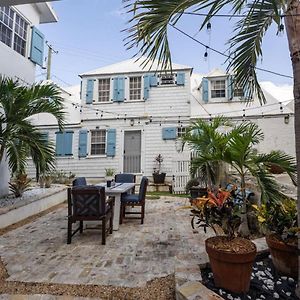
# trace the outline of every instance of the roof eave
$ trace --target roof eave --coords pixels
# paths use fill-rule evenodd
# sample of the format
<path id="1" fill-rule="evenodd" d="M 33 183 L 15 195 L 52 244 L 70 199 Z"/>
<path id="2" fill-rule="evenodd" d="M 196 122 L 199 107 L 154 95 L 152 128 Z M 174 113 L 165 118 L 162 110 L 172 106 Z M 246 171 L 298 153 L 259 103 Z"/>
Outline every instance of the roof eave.
<path id="1" fill-rule="evenodd" d="M 35 4 L 41 15 L 40 16 L 40 24 L 53 23 L 54 23 L 58 22 L 58 18 L 54 10 L 51 5 L 47 2 L 43 2 L 41 3 L 37 3 Z"/>

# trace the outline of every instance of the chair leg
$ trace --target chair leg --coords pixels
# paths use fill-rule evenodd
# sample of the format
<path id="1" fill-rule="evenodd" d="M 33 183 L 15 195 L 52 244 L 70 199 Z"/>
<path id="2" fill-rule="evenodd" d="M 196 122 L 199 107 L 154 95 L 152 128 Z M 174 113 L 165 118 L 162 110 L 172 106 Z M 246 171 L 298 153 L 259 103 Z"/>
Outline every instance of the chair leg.
<path id="1" fill-rule="evenodd" d="M 145 205 L 144 203 L 141 207 L 141 224 L 144 224 L 144 219 L 145 209 Z"/>
<path id="2" fill-rule="evenodd" d="M 67 237 L 67 244 L 71 244 L 72 234 L 72 222 L 68 217 L 68 222 Z"/>
<path id="3" fill-rule="evenodd" d="M 122 224 L 123 222 L 123 214 L 124 206 L 121 202 L 120 215 L 120 220 L 119 224 Z"/>
<path id="4" fill-rule="evenodd" d="M 102 245 L 105 245 L 106 243 L 106 218 L 105 216 L 102 220 Z"/>
<path id="5" fill-rule="evenodd" d="M 111 215 L 109 221 L 109 233 L 112 234 L 113 232 L 113 214 L 111 211 Z"/>
<path id="6" fill-rule="evenodd" d="M 83 221 L 80 221 L 80 233 L 83 233 Z"/>

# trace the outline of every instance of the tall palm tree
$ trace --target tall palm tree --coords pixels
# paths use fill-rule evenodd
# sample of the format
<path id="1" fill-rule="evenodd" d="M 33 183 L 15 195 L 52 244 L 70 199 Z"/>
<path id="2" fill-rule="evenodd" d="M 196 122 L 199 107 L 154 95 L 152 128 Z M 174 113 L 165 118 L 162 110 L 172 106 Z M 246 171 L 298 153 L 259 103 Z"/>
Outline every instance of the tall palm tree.
<path id="1" fill-rule="evenodd" d="M 235 84 L 247 90 L 250 99 L 253 93 L 257 94 L 262 103 L 265 99 L 257 80 L 255 69 L 258 60 L 262 53 L 262 44 L 265 34 L 274 21 L 280 27 L 281 17 L 281 12 L 283 12 L 294 76 L 295 124 L 296 155 L 297 165 L 297 173 L 300 174 L 300 4 L 299 0 L 218 0 L 143 0 L 139 1 L 131 0 L 124 0 L 127 4 L 128 12 L 133 15 L 130 21 L 131 25 L 128 29 L 128 37 L 127 44 L 129 48 L 136 47 L 140 54 L 147 56 L 149 61 L 158 58 L 163 68 L 171 68 L 171 56 L 168 37 L 168 27 L 176 24 L 186 10 L 190 9 L 195 12 L 203 12 L 208 14 L 201 25 L 201 30 L 213 16 L 223 9 L 229 11 L 232 15 L 241 14 L 245 15 L 236 24 L 234 33 L 229 42 L 230 53 L 235 53 L 228 62 L 228 69 L 235 74 Z M 297 180 L 298 222 L 300 225 L 300 175 Z M 300 297 L 300 288 L 297 289 L 298 297 Z M 300 287 L 300 278 L 298 286 Z"/>
<path id="2" fill-rule="evenodd" d="M 55 157 L 55 150 L 53 144 L 46 142 L 43 135 L 34 125 L 31 121 L 34 116 L 40 113 L 48 113 L 53 115 L 57 120 L 59 128 L 63 128 L 64 122 L 63 102 L 59 92 L 56 86 L 52 84 L 35 84 L 31 86 L 21 86 L 18 82 L 8 78 L 0 77 L 0 164 L 4 159 L 7 154 L 10 170 L 14 173 L 24 173 L 27 163 L 27 157 L 31 155 L 38 172 L 45 171 L 53 165 Z"/>
<path id="3" fill-rule="evenodd" d="M 264 138 L 263 134 L 256 124 L 249 122 L 244 122 L 234 127 L 227 133 L 218 131 L 218 127 L 215 128 L 216 133 L 208 133 L 212 138 L 207 137 L 208 132 L 207 128 L 214 130 L 213 127 L 207 124 L 203 120 L 199 120 L 192 125 L 193 129 L 192 133 L 188 132 L 182 139 L 193 148 L 198 149 L 201 144 L 201 151 L 197 151 L 197 158 L 192 162 L 194 171 L 198 168 L 202 168 L 213 163 L 226 163 L 235 169 L 239 176 L 243 202 L 242 209 L 242 225 L 239 232 L 244 236 L 249 236 L 249 230 L 247 218 L 247 211 L 246 194 L 245 190 L 246 186 L 245 180 L 247 175 L 253 176 L 261 192 L 261 200 L 265 203 L 277 202 L 282 200 L 285 196 L 279 191 L 279 187 L 274 177 L 270 172 L 270 167 L 274 165 L 280 168 L 289 175 L 294 184 L 296 184 L 296 165 L 292 157 L 280 151 L 273 151 L 267 154 L 258 154 L 255 149 L 255 145 L 259 144 Z M 206 140 L 206 147 L 198 142 Z"/>

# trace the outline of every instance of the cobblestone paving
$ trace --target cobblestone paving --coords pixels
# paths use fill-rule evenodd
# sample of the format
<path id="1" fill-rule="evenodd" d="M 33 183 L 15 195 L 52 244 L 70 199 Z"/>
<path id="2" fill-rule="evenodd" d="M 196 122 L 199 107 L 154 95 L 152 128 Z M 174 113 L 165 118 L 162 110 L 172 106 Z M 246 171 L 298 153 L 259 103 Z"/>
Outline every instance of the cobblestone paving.
<path id="1" fill-rule="evenodd" d="M 195 272 L 199 273 L 198 265 L 204 250 L 204 240 L 208 237 L 201 233 L 193 233 L 190 224 L 189 210 L 178 209 L 184 204 L 188 204 L 187 200 L 180 198 L 162 198 L 158 200 L 147 200 L 146 210 L 145 225 L 140 225 L 138 220 L 129 220 L 120 226 L 120 230 L 109 236 L 105 246 L 101 245 L 101 232 L 95 229 L 85 230 L 81 236 L 78 232 L 73 238 L 71 246 L 66 244 L 67 222 L 67 208 L 65 207 L 40 218 L 29 224 L 8 233 L 0 237 L 0 255 L 6 267 L 10 281 L 37 282 L 75 284 L 91 284 L 136 287 L 145 285 L 147 281 L 158 277 L 162 277 L 174 273 L 175 267 L 181 266 L 183 271 L 188 267 L 194 266 Z"/>

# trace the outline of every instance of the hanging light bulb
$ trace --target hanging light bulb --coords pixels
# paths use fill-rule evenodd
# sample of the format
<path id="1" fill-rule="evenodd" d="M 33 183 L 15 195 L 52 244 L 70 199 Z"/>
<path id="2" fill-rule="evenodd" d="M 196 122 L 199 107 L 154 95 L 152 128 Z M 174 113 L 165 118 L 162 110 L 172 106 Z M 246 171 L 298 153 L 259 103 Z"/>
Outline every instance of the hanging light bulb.
<path id="1" fill-rule="evenodd" d="M 280 107 L 280 111 L 282 114 L 283 110 L 282 103 L 280 102 L 279 101 Z"/>
<path id="2" fill-rule="evenodd" d="M 207 49 L 208 51 L 208 47 L 207 46 L 204 54 L 204 60 L 207 61 L 208 53 Z"/>
<path id="3" fill-rule="evenodd" d="M 279 36 L 283 36 L 284 34 L 284 24 L 282 22 L 282 16 L 280 22 L 280 23 L 278 27 L 277 35 Z"/>
<path id="4" fill-rule="evenodd" d="M 212 25 L 211 25 L 210 21 L 208 21 L 207 26 L 207 33 L 210 34 L 211 33 L 211 29 Z"/>

